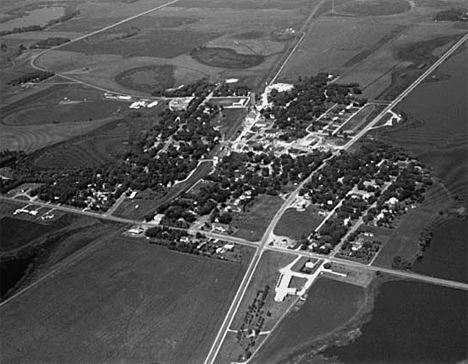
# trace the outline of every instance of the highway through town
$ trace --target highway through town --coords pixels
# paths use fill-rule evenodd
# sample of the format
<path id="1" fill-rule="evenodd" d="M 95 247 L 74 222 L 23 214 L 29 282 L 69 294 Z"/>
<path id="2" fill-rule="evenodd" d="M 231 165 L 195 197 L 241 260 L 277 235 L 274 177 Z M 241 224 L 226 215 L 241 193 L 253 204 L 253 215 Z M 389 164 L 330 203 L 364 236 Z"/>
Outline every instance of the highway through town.
<path id="1" fill-rule="evenodd" d="M 408 95 L 426 78 L 439 66 L 459 48 L 462 44 L 468 40 L 468 32 L 448 50 L 430 67 L 417 79 L 385 108 L 382 112 L 377 115 L 374 119 L 343 147 L 343 149 L 349 149 L 353 145 L 365 134 L 373 127 L 378 123 L 385 114 L 391 110 L 399 103 Z"/>
<path id="2" fill-rule="evenodd" d="M 230 307 L 205 361 L 205 364 L 212 364 L 215 360 L 217 356 L 231 324 L 236 314 L 244 295 L 257 267 L 268 240 L 276 225 L 299 191 L 302 187 L 317 170 L 316 170 L 304 181 L 298 187 L 283 204 L 269 225 L 255 254 L 249 266 Z M 342 149 L 346 150 L 350 148 L 369 131 L 371 127 L 378 123 L 383 116 L 396 105 L 414 89 L 431 73 L 457 49 L 468 39 L 468 33 L 455 44 L 437 61 L 415 81 L 406 89 L 365 127 L 348 142 Z M 443 280 L 435 278 L 428 278 L 432 282 L 438 280 L 441 284 Z M 340 262 L 345 262 L 349 262 L 341 259 Z M 358 267 L 364 265 L 357 263 Z M 405 276 L 402 271 L 400 276 Z M 462 283 L 458 283 L 462 286 L 466 285 Z M 384 271 L 379 268 L 374 269 Z M 332 259 L 336 261 L 337 257 Z M 292 50 L 294 52 L 297 47 Z M 419 276 L 413 274 L 414 277 Z M 281 69 L 285 66 L 283 64 Z M 387 270 L 392 272 L 394 270 Z M 289 59 L 289 56 L 285 62 Z"/>
<path id="3" fill-rule="evenodd" d="M 275 215 L 265 232 L 260 242 L 253 242 L 243 239 L 209 232 L 199 231 L 207 236 L 252 247 L 256 250 L 237 291 L 205 361 L 205 364 L 210 364 L 214 362 L 217 356 L 232 322 L 241 303 L 250 282 L 265 250 L 272 250 L 285 253 L 324 259 L 328 258 L 318 254 L 302 251 L 295 251 L 268 245 L 271 234 L 284 213 L 293 201 L 304 184 L 308 182 L 312 175 L 320 170 L 326 164 L 324 163 L 307 177 L 285 201 Z M 349 149 L 373 127 L 382 117 L 405 97 L 445 60 L 468 39 L 468 33 L 454 45 L 436 62 L 393 101 L 362 130 L 351 139 L 342 149 Z M 408 279 L 412 279 L 454 288 L 468 290 L 468 284 L 432 277 L 410 272 L 372 266 L 337 258 L 333 256 L 328 259 L 333 262 L 366 270 L 377 271 Z M 40 206 L 59 210 L 69 213 L 81 215 L 124 224 L 135 225 L 156 226 L 153 224 L 119 217 L 108 214 L 103 214 L 71 207 L 38 201 L 24 201 L 5 196 L 0 196 L 0 200 L 5 200 L 23 203 L 29 203 Z M 121 23 L 168 5 L 173 4 L 179 0 L 175 0 L 159 7 L 152 9 L 120 22 Z M 110 26 L 84 36 L 81 39 L 118 25 L 117 23 Z M 334 157 L 338 152 L 337 150 L 330 158 Z M 21 290 L 15 297 L 22 293 Z"/>

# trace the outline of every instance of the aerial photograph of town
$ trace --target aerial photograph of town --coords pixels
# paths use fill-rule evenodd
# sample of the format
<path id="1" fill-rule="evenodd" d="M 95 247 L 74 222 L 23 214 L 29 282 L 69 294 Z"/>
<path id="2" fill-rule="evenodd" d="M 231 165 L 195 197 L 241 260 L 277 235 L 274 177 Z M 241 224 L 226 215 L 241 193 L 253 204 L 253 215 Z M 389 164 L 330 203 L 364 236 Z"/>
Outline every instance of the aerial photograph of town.
<path id="1" fill-rule="evenodd" d="M 0 364 L 343 364 L 347 363 L 468 364 L 468 0 L 1 0 L 0 13 Z"/>

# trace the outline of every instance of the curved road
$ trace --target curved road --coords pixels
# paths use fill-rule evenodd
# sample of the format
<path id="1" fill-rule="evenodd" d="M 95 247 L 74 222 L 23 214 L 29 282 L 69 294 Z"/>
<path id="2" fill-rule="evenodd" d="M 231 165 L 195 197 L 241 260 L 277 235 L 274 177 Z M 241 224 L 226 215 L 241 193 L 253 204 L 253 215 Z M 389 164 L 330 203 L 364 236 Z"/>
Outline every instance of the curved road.
<path id="1" fill-rule="evenodd" d="M 74 43 L 92 36 L 108 30 L 118 26 L 152 12 L 156 11 L 180 1 L 181 0 L 174 0 L 167 3 L 158 6 L 137 14 L 124 19 L 120 21 L 95 31 L 86 34 L 73 39 L 66 43 L 56 46 L 52 47 L 41 52 L 35 55 L 31 59 L 30 64 L 32 68 L 42 71 L 48 71 L 52 72 L 54 71 L 39 66 L 35 63 L 38 58 L 47 53 L 51 51 L 59 49 L 60 47 Z M 59 76 L 68 80 L 90 87 L 101 91 L 114 93 L 115 91 L 103 88 L 74 78 L 60 73 L 55 74 Z M 131 96 L 139 97 L 142 95 L 132 95 Z M 145 98 L 151 98 L 150 96 Z M 161 99 L 159 98 L 153 98 L 156 99 Z"/>

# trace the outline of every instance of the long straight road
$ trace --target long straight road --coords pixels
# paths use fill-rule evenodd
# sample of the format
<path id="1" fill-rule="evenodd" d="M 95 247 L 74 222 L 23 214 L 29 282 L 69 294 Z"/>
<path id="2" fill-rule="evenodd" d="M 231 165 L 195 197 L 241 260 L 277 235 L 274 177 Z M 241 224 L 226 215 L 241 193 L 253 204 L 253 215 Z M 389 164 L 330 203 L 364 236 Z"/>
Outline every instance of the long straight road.
<path id="1" fill-rule="evenodd" d="M 150 13 L 179 2 L 181 0 L 173 0 L 169 2 L 161 5 L 160 5 L 126 18 L 110 25 L 104 27 L 92 32 L 83 35 L 73 39 L 66 43 L 49 48 L 35 55 L 31 59 L 30 64 L 32 68 L 43 71 L 48 71 L 55 72 L 52 70 L 41 67 L 36 64 L 37 59 L 47 53 L 58 49 L 63 46 L 71 44 L 90 37 L 92 36 L 106 31 Z M 108 92 L 114 92 L 114 91 L 86 82 L 77 79 L 69 76 L 62 73 L 56 73 L 56 75 L 73 82 L 78 83 L 101 91 Z M 160 98 L 146 97 L 152 99 L 158 99 Z M 139 96 L 138 94 L 133 96 Z"/>
<path id="2" fill-rule="evenodd" d="M 349 149 L 353 145 L 365 134 L 373 127 L 377 124 L 384 115 L 392 109 L 399 103 L 408 95 L 426 78 L 449 57 L 465 42 L 468 40 L 468 32 L 458 41 L 431 66 L 394 100 L 364 128 L 352 139 L 342 148 L 345 149 Z"/>
<path id="3" fill-rule="evenodd" d="M 235 296 L 212 346 L 205 361 L 205 364 L 212 364 L 215 360 L 223 343 L 232 322 L 235 316 L 249 284 L 254 274 L 267 243 L 270 235 L 283 214 L 302 187 L 315 171 L 302 183 L 298 187 L 283 204 L 269 225 L 260 244 Z M 424 80 L 435 69 L 468 39 L 468 33 L 454 45 L 435 63 L 405 90 L 360 132 L 351 139 L 342 149 L 346 150 L 350 148 L 361 138 L 391 109 L 396 105 Z M 427 277 L 431 280 L 439 280 L 441 284 L 443 280 Z M 290 57 L 288 57 L 282 65 L 282 69 Z M 364 266 L 370 269 L 375 269 L 371 266 Z M 297 49 L 297 45 L 292 51 L 293 52 Z M 339 258 L 333 258 L 334 261 Z M 356 263 L 360 266 L 363 264 Z"/>

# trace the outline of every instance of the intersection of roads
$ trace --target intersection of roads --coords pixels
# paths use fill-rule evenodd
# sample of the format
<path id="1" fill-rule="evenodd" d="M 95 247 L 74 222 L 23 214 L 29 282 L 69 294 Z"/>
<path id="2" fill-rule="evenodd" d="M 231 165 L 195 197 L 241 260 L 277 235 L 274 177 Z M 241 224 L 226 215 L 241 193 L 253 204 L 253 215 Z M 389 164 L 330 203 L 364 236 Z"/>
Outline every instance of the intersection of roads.
<path id="1" fill-rule="evenodd" d="M 262 238 L 258 243 L 226 235 L 203 231 L 199 231 L 207 236 L 225 241 L 252 247 L 256 250 L 230 306 L 206 359 L 204 364 L 211 364 L 215 361 L 251 280 L 255 273 L 264 251 L 270 250 L 286 254 L 323 259 L 325 258 L 331 261 L 342 265 L 369 271 L 378 271 L 402 278 L 416 280 L 463 290 L 468 290 L 468 284 L 414 273 L 410 272 L 372 266 L 338 258 L 333 255 L 329 257 L 305 251 L 288 249 L 269 244 L 273 232 L 278 222 L 294 200 L 303 186 L 321 167 L 318 168 L 291 193 L 277 212 L 267 228 Z M 412 91 L 443 62 L 459 48 L 462 44 L 468 40 L 468 33 L 446 52 L 414 82 L 395 99 L 391 102 L 364 128 L 339 149 L 348 150 L 381 120 L 384 115 L 390 111 Z M 124 224 L 154 226 L 154 224 L 113 216 L 112 212 L 103 214 L 71 207 L 38 201 L 30 201 L 35 205 L 51 208 L 69 213 L 81 215 Z M 176 3 L 179 0 L 174 0 L 91 33 L 78 37 L 70 42 L 74 42 L 84 39 L 151 12 Z M 14 300 L 28 290 L 54 274 L 49 274 L 1 303 L 0 307 Z M 289 59 L 298 47 L 305 33 L 305 26 L 302 36 L 288 54 L 270 84 L 275 80 Z M 35 69 L 45 70 L 34 62 L 42 55 L 59 47 L 53 47 L 34 56 L 31 60 L 31 64 Z M 0 201 L 19 201 L 7 196 L 0 196 Z M 60 76 L 75 82 L 82 82 L 61 73 Z M 85 84 L 104 91 L 109 91 L 95 85 Z M 336 151 L 330 158 L 334 157 L 338 151 Z M 309 18 L 313 18 L 313 12 Z"/>

